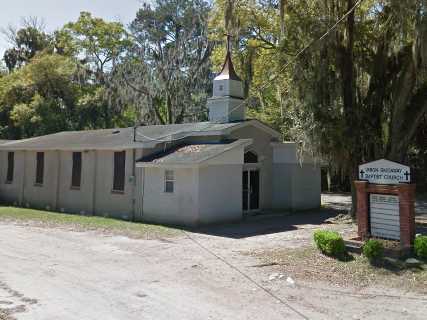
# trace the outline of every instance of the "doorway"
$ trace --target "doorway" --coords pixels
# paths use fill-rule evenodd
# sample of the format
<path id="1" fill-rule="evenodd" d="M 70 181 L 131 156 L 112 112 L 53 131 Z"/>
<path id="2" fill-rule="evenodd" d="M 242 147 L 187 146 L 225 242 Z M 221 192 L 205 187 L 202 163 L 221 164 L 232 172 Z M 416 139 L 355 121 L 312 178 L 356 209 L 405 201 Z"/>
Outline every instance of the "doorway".
<path id="1" fill-rule="evenodd" d="M 242 202 L 243 212 L 247 212 L 259 210 L 259 204 L 260 184 L 259 182 L 260 178 L 259 169 L 248 169 L 243 171 L 242 180 L 242 198 L 243 204 Z"/>

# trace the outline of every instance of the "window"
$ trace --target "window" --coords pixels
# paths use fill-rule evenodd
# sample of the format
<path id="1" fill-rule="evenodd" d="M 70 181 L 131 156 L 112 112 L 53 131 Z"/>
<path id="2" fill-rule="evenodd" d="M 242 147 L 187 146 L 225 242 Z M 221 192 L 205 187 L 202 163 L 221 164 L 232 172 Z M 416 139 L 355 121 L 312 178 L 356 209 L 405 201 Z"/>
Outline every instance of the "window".
<path id="1" fill-rule="evenodd" d="M 174 171 L 172 170 L 166 170 L 165 173 L 165 179 L 164 192 L 167 193 L 173 193 L 174 191 L 174 181 L 175 183 L 174 175 Z"/>
<path id="2" fill-rule="evenodd" d="M 14 173 L 14 152 L 8 152 L 8 162 L 7 173 L 7 177 L 6 181 L 7 183 L 11 183 L 13 181 Z"/>
<path id="3" fill-rule="evenodd" d="M 43 185 L 44 175 L 44 152 L 37 152 L 36 165 L 36 179 L 35 184 L 38 185 Z"/>
<path id="4" fill-rule="evenodd" d="M 244 163 L 258 163 L 258 158 L 257 154 L 251 151 L 249 151 L 244 154 Z"/>
<path id="5" fill-rule="evenodd" d="M 122 192 L 124 191 L 125 183 L 125 167 L 126 155 L 125 151 L 121 151 L 123 152 L 114 152 L 114 170 L 113 187 L 113 191 L 117 191 Z"/>
<path id="6" fill-rule="evenodd" d="M 73 152 L 72 157 L 73 164 L 72 165 L 72 176 L 71 187 L 74 188 L 80 188 L 81 184 L 81 180 L 82 162 L 82 153 L 80 152 Z"/>

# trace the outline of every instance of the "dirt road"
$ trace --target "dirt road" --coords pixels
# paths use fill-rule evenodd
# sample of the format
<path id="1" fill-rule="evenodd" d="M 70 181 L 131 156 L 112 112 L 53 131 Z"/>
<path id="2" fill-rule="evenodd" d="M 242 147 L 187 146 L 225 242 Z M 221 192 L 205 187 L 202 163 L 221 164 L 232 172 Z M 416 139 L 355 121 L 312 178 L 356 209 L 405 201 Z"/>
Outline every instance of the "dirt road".
<path id="1" fill-rule="evenodd" d="M 306 214 L 303 218 L 287 217 L 276 217 L 257 219 L 238 225 L 206 229 L 169 239 L 139 240 L 90 232 L 79 232 L 2 223 L 0 227 L 0 309 L 7 310 L 17 319 L 62 319 L 101 319 L 105 320 L 128 319 L 222 319 L 424 319 L 427 312 L 427 297 L 408 292 L 377 288 L 365 288 L 357 291 L 352 288 L 336 288 L 320 283 L 297 281 L 294 285 L 285 280 L 293 275 L 286 275 L 282 278 L 273 277 L 276 266 L 261 266 L 261 261 L 244 253 L 250 250 L 261 250 L 280 247 L 297 247 L 310 242 L 313 230 L 322 226 L 322 222 L 327 216 L 320 214 Z M 349 225 L 329 225 L 328 228 L 351 232 L 353 227 Z"/>

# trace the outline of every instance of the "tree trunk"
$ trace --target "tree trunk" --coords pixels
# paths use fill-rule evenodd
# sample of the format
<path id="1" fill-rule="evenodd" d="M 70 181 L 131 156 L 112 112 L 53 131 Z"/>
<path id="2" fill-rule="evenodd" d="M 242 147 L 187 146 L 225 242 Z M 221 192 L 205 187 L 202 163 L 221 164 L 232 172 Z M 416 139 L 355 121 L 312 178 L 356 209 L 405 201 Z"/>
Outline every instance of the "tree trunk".
<path id="1" fill-rule="evenodd" d="M 174 123 L 173 118 L 172 107 L 172 103 L 171 98 L 169 94 L 167 94 L 166 105 L 167 116 L 167 120 L 169 124 L 173 124 Z"/>
<path id="2" fill-rule="evenodd" d="M 359 163 L 360 155 L 360 136 L 359 127 L 357 121 L 355 83 L 354 60 L 354 37 L 355 15 L 353 10 L 348 16 L 343 36 L 342 45 L 338 48 L 340 61 L 340 69 L 342 77 L 342 93 L 344 114 L 344 118 L 346 130 L 345 134 L 347 142 L 347 151 L 349 176 L 350 178 L 352 193 L 354 188 L 353 184 L 353 180 L 357 178 L 357 167 Z M 346 11 L 350 10 L 354 5 L 354 0 L 347 0 L 347 7 Z M 353 199 L 352 206 L 350 212 L 354 217 L 355 213 L 355 199 Z"/>
<path id="3" fill-rule="evenodd" d="M 285 12 L 286 0 L 280 0 L 279 8 L 280 14 L 280 38 L 279 40 L 280 44 L 284 39 L 285 33 Z"/>

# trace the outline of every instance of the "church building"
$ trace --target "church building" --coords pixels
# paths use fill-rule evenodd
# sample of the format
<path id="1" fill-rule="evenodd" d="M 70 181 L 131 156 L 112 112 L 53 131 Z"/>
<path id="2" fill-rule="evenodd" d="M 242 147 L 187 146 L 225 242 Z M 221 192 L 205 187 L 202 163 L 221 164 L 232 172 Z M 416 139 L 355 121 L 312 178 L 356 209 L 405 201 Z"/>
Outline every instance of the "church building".
<path id="1" fill-rule="evenodd" d="M 291 142 L 282 142 L 281 134 L 258 120 L 246 119 L 244 98 L 242 82 L 234 70 L 230 50 L 227 54 L 221 73 L 214 79 L 213 97 L 208 100 L 209 118 L 207 122 L 81 131 L 68 131 L 27 139 L 12 141 L 0 141 L 0 198 L 3 202 L 19 206 L 86 215 L 107 216 L 130 220 L 189 226 L 239 220 L 246 214 L 275 211 L 296 211 L 320 207 L 320 169 L 311 158 L 298 159 L 296 144 Z"/>

